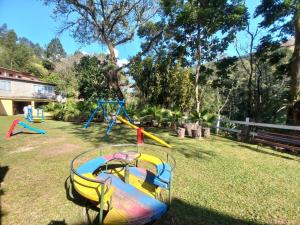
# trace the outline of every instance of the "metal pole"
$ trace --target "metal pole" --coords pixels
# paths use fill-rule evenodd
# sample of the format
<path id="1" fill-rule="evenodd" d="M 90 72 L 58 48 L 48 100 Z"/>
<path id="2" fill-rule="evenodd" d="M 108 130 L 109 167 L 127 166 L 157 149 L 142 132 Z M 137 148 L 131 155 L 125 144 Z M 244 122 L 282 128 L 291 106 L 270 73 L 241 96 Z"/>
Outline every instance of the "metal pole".
<path id="1" fill-rule="evenodd" d="M 127 162 L 125 169 L 125 177 L 124 180 L 125 178 L 125 183 L 129 183 L 129 165 Z"/>
<path id="2" fill-rule="evenodd" d="M 95 115 L 99 109 L 99 105 L 98 105 L 92 114 L 87 122 L 84 126 L 84 128 L 87 128 L 91 122 Z"/>
<path id="3" fill-rule="evenodd" d="M 170 208 L 172 200 L 172 171 L 170 175 L 169 190 L 169 208 Z"/>
<path id="4" fill-rule="evenodd" d="M 101 184 L 100 186 L 101 188 L 101 194 L 99 200 L 100 200 L 100 204 L 99 219 L 99 224 L 102 225 L 103 223 L 103 216 L 104 200 L 104 190 L 105 184 Z"/>

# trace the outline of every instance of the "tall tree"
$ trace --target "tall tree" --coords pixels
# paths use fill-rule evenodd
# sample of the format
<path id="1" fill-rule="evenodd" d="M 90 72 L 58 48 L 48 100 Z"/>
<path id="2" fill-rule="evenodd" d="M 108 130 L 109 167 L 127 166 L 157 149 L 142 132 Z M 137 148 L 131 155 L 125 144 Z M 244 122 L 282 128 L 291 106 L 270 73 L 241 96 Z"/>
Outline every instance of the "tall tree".
<path id="1" fill-rule="evenodd" d="M 46 50 L 46 54 L 47 58 L 48 58 L 54 61 L 59 61 L 62 57 L 66 56 L 66 52 L 65 52 L 63 47 L 59 39 L 57 38 L 53 38 L 48 45 Z"/>
<path id="2" fill-rule="evenodd" d="M 143 24 L 154 16 L 157 10 L 156 1 L 150 0 L 86 0 L 43 0 L 47 4 L 53 3 L 55 6 L 54 12 L 56 16 L 65 18 L 64 19 L 62 31 L 70 28 L 73 33 L 74 38 L 80 42 L 84 43 L 97 42 L 104 45 L 108 48 L 114 68 L 106 74 L 110 85 L 116 93 L 118 98 L 122 99 L 124 97 L 120 87 L 118 73 L 120 70 L 117 65 L 117 57 L 115 53 L 115 48 L 132 40 L 138 27 Z"/>
<path id="3" fill-rule="evenodd" d="M 164 35 L 167 46 L 170 42 L 170 46 L 175 55 L 180 58 L 185 57 L 186 61 L 189 61 L 190 65 L 196 67 L 195 78 L 195 91 L 196 109 L 199 113 L 201 103 L 199 96 L 199 81 L 201 69 L 201 65 L 205 62 L 215 60 L 219 53 L 221 53 L 226 50 L 230 42 L 234 40 L 236 32 L 244 27 L 247 21 L 247 11 L 242 0 L 231 1 L 223 0 L 216 0 L 212 1 L 204 0 L 189 0 L 185 1 L 177 0 L 162 0 L 162 6 L 164 10 L 164 19 L 150 28 L 158 33 L 157 30 L 162 25 L 164 20 L 167 21 L 167 26 L 164 27 Z M 154 33 L 145 31 L 140 33 L 148 40 L 148 36 Z"/>
<path id="4" fill-rule="evenodd" d="M 80 59 L 80 62 L 75 64 L 75 69 L 76 75 L 78 79 L 79 97 L 81 98 L 93 100 L 101 98 L 106 98 L 115 97 L 111 90 L 108 84 L 106 76 L 104 75 L 110 68 L 112 66 L 110 60 L 103 58 L 99 59 L 95 56 L 91 57 L 89 56 L 85 56 Z M 102 66 L 99 66 L 99 62 L 100 64 Z"/>
<path id="5" fill-rule="evenodd" d="M 257 7 L 256 12 L 256 16 L 263 15 L 263 21 L 259 24 L 263 27 L 270 28 L 270 32 L 274 34 L 278 33 L 279 39 L 283 39 L 290 35 L 295 37 L 295 44 L 293 54 L 291 58 L 289 71 L 290 79 L 290 92 L 289 101 L 291 106 L 288 112 L 288 118 L 287 122 L 292 124 L 296 124 L 300 122 L 300 117 L 296 112 L 296 106 L 299 105 L 300 93 L 300 0 L 262 0 L 261 4 Z"/>

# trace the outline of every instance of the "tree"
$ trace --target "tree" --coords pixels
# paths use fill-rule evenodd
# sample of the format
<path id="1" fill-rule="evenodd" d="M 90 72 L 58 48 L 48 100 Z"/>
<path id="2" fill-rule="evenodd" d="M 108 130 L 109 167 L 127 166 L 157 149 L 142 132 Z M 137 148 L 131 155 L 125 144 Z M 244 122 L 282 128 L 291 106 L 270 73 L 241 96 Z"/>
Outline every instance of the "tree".
<path id="1" fill-rule="evenodd" d="M 191 96 L 193 88 L 192 69 L 184 68 L 178 63 L 174 63 L 169 56 L 160 53 L 157 57 L 153 57 L 149 56 L 142 60 L 138 60 L 130 66 L 130 72 L 135 81 L 140 94 L 140 97 L 145 100 L 151 105 L 158 105 L 167 108 L 175 109 L 185 111 L 190 111 L 194 102 Z"/>
<path id="2" fill-rule="evenodd" d="M 190 0 L 186 1 L 176 0 L 162 0 L 162 5 L 164 13 L 162 20 L 154 24 L 148 24 L 144 29 L 140 30 L 140 36 L 146 40 L 146 43 L 151 44 L 151 39 L 148 37 L 153 37 L 156 35 L 161 35 L 160 47 L 169 49 L 171 55 L 185 64 L 187 63 L 191 66 L 195 67 L 195 99 L 197 112 L 199 112 L 201 104 L 200 100 L 199 81 L 202 66 L 203 62 L 214 61 L 219 54 L 226 50 L 230 42 L 234 40 L 236 32 L 244 27 L 247 21 L 247 17 L 246 8 L 241 0 L 234 1 L 220 0 L 215 1 L 197 0 Z"/>
<path id="3" fill-rule="evenodd" d="M 18 38 L 18 40 L 19 44 L 24 45 L 30 48 L 34 51 L 35 55 L 37 55 L 39 57 L 43 57 L 45 52 L 43 51 L 45 51 L 38 43 L 34 44 L 33 42 L 28 39 L 24 37 L 22 37 Z"/>
<path id="4" fill-rule="evenodd" d="M 0 48 L 4 48 L 3 49 L 0 53 L 0 64 L 5 67 L 9 67 L 8 68 L 20 70 L 27 71 L 28 66 L 33 56 L 33 52 L 32 49 L 25 45 L 17 43 L 18 38 L 16 34 L 13 30 L 6 30 L 8 31 L 2 33 L 0 39 Z"/>
<path id="5" fill-rule="evenodd" d="M 60 41 L 58 38 L 53 38 L 48 45 L 46 49 L 46 57 L 53 61 L 59 61 L 61 58 L 66 56 L 66 54 Z"/>
<path id="6" fill-rule="evenodd" d="M 109 59 L 102 59 L 100 60 L 96 57 L 85 56 L 81 58 L 79 63 L 75 64 L 75 69 L 76 75 L 78 79 L 79 97 L 83 98 L 87 100 L 94 100 L 102 98 L 106 99 L 111 97 L 115 97 L 107 81 L 107 77 L 105 75 L 113 66 Z"/>
<path id="7" fill-rule="evenodd" d="M 115 54 L 115 48 L 132 40 L 138 27 L 150 19 L 155 15 L 157 10 L 156 1 L 150 0 L 121 0 L 117 1 L 91 0 L 86 1 L 80 0 L 43 0 L 47 4 L 53 3 L 55 6 L 54 12 L 57 17 L 63 17 L 64 20 L 61 31 L 68 29 L 72 29 L 71 30 L 75 39 L 82 43 L 86 43 L 97 42 L 104 45 L 108 48 L 111 60 L 114 66 L 107 74 L 105 74 L 110 85 L 116 93 L 118 98 L 123 99 L 124 97 L 120 87 L 118 73 L 122 68 L 118 68 L 117 63 L 117 58 Z"/>
<path id="8" fill-rule="evenodd" d="M 288 115 L 287 122 L 292 124 L 296 124 L 300 122 L 300 115 L 298 119 L 295 106 L 300 104 L 296 102 L 300 100 L 300 2 L 297 0 L 262 0 L 261 4 L 257 7 L 256 12 L 256 16 L 263 16 L 263 21 L 259 24 L 263 27 L 270 28 L 270 32 L 273 34 L 278 34 L 280 40 L 286 39 L 286 37 L 291 35 L 295 37 L 295 45 L 293 53 L 290 62 L 289 74 L 290 78 L 290 88 L 289 101 L 291 105 Z"/>

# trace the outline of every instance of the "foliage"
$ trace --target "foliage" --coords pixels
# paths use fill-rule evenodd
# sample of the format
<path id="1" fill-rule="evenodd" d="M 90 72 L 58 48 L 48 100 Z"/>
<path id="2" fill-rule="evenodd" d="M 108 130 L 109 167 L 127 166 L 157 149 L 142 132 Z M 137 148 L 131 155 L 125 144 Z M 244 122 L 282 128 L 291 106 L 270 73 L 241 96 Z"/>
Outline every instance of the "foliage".
<path id="1" fill-rule="evenodd" d="M 205 62 L 217 59 L 218 54 L 226 50 L 230 42 L 234 40 L 235 34 L 245 26 L 247 21 L 247 10 L 242 0 L 234 1 L 221 0 L 215 1 L 195 1 L 193 0 L 185 1 L 164 0 L 160 2 L 164 13 L 161 20 L 155 23 L 147 23 L 139 32 L 140 37 L 144 39 L 146 43 L 151 43 L 153 36 L 160 35 L 161 39 L 156 42 L 154 46 L 156 53 L 162 53 L 155 48 L 165 51 L 175 59 L 183 63 L 183 65 L 187 63 L 191 66 L 195 67 L 195 77 L 194 81 L 195 87 L 195 97 L 196 109 L 199 113 L 201 103 L 200 99 L 199 82 L 201 70 L 201 65 Z"/>
<path id="2" fill-rule="evenodd" d="M 50 103 L 44 107 L 45 111 L 51 112 L 53 114 L 53 118 L 56 120 L 69 121 L 80 121 L 87 120 L 87 119 L 90 115 L 94 109 L 96 107 L 94 103 L 87 101 L 77 101 L 73 98 L 68 98 L 65 103 L 61 103 L 53 102 Z"/>
<path id="3" fill-rule="evenodd" d="M 83 1 L 77 0 L 73 1 L 59 0 L 44 0 L 45 4 L 54 4 L 54 15 L 64 19 L 61 30 L 70 29 L 75 39 L 82 43 L 98 42 L 106 46 L 108 50 L 112 62 L 115 66 L 109 72 L 104 74 L 106 77 L 109 85 L 120 99 L 125 98 L 119 85 L 118 75 L 119 69 L 117 65 L 117 56 L 115 53 L 115 47 L 127 43 L 133 39 L 136 31 L 139 26 L 152 18 L 156 13 L 156 1 L 148 0 L 141 1 L 139 0 L 101 1 Z"/>
<path id="4" fill-rule="evenodd" d="M 130 71 L 136 83 L 139 92 L 143 99 L 147 101 L 151 105 L 158 105 L 163 107 L 183 110 L 190 110 L 193 103 L 193 99 L 191 97 L 193 90 L 192 75 L 191 70 L 181 67 L 178 63 L 174 64 L 169 57 L 161 55 L 159 57 L 155 58 L 149 56 L 143 60 L 136 61 L 131 67 Z"/>
<path id="5" fill-rule="evenodd" d="M 298 102 L 300 98 L 300 6 L 299 1 L 295 0 L 262 0 L 260 5 L 256 8 L 256 16 L 262 16 L 263 18 L 260 24 L 262 27 L 269 28 L 270 35 L 271 39 L 276 39 L 282 42 L 286 41 L 290 36 L 294 37 L 295 42 L 292 56 L 290 60 L 290 65 L 288 71 L 290 77 L 289 90 L 289 94 L 288 98 L 290 106 L 287 112 L 287 122 L 291 124 L 298 125 L 300 124 L 299 118 L 300 118 L 297 107 Z"/>
<path id="6" fill-rule="evenodd" d="M 66 52 L 65 52 L 61 43 L 59 39 L 57 38 L 53 38 L 48 45 L 46 49 L 46 57 L 51 60 L 54 61 L 58 61 L 62 58 L 66 56 Z"/>
<path id="7" fill-rule="evenodd" d="M 79 91 L 79 97 L 88 100 L 97 100 L 101 98 L 107 99 L 110 98 L 114 98 L 115 96 L 113 92 L 110 88 L 109 84 L 105 75 L 109 71 L 110 71 L 113 66 L 109 59 L 100 59 L 100 60 L 96 57 L 85 56 L 81 58 L 79 63 L 75 64 L 75 70 L 78 81 Z"/>

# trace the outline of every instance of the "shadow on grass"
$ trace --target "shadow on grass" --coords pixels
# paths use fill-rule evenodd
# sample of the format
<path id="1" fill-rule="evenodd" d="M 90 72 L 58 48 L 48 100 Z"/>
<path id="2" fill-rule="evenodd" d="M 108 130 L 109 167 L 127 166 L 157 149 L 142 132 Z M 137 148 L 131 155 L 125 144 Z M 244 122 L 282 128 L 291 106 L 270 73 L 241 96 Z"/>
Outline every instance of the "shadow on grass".
<path id="1" fill-rule="evenodd" d="M 213 209 L 199 206 L 194 206 L 176 198 L 172 200 L 172 205 L 169 211 L 163 216 L 161 220 L 155 222 L 153 225 L 263 225 L 260 223 L 239 218 L 236 218 L 230 215 L 221 213 Z"/>
<path id="2" fill-rule="evenodd" d="M 214 157 L 218 155 L 216 153 L 212 151 L 206 150 L 198 146 L 195 146 L 195 143 L 187 144 L 186 142 L 184 145 L 176 148 L 176 152 L 183 155 L 187 158 L 192 159 L 204 160 L 208 160 Z"/>
<path id="3" fill-rule="evenodd" d="M 65 185 L 64 183 L 66 194 L 66 198 L 70 201 L 80 206 L 85 207 L 86 205 L 87 200 L 80 195 L 76 192 L 71 184 L 70 179 L 70 177 L 68 177 L 65 181 Z"/>
<path id="4" fill-rule="evenodd" d="M 0 166 L 0 224 L 2 224 L 2 218 L 6 213 L 2 211 L 2 195 L 4 195 L 4 192 L 1 187 L 1 183 L 4 181 L 4 177 L 5 177 L 9 169 L 9 167 L 7 166 Z"/>
<path id="5" fill-rule="evenodd" d="M 74 135 L 83 140 L 92 144 L 96 147 L 99 147 L 99 144 L 103 143 L 116 144 L 136 144 L 136 131 L 130 128 L 123 124 L 117 124 L 113 127 L 112 131 L 108 137 L 106 135 L 106 126 L 102 123 L 91 123 L 90 127 L 84 129 L 82 124 L 72 122 L 73 126 L 62 126 L 58 128 L 68 133 Z M 208 159 L 217 155 L 213 151 L 207 150 L 201 146 L 201 139 L 200 141 L 190 138 L 183 141 L 175 138 L 171 135 L 175 132 L 171 129 L 151 127 L 147 127 L 147 131 L 152 133 L 175 147 L 171 150 L 183 155 L 188 158 L 203 159 Z M 145 143 L 152 145 L 156 147 L 164 147 L 150 138 L 145 137 Z"/>
<path id="6" fill-rule="evenodd" d="M 254 151 L 256 152 L 265 154 L 273 156 L 278 157 L 285 159 L 291 160 L 295 160 L 297 161 L 296 159 L 288 156 L 286 156 L 279 154 L 271 152 L 269 152 L 261 148 L 258 147 L 260 146 L 255 147 L 247 145 L 242 144 L 238 144 L 238 146 L 249 149 L 249 150 Z M 286 153 L 290 154 L 290 152 L 288 152 L 281 150 L 277 149 L 279 150 L 275 150 L 282 153 Z M 296 156 L 298 155 L 296 154 L 294 155 Z M 291 154 L 293 155 L 295 154 Z"/>
<path id="7" fill-rule="evenodd" d="M 262 145 L 258 145 L 252 141 L 252 142 L 243 143 L 243 142 L 237 140 L 236 138 L 228 136 L 219 136 L 225 139 L 225 141 L 221 140 L 219 141 L 222 142 L 227 142 L 225 143 L 232 142 L 233 142 L 238 145 L 237 146 L 249 149 L 250 150 L 260 153 L 282 158 L 285 159 L 294 160 L 298 161 L 295 158 L 278 154 L 279 153 L 292 155 L 293 156 L 300 156 L 300 154 L 296 152 L 292 152 L 292 151 L 278 149 L 267 146 Z M 270 150 L 274 151 L 274 153 L 269 152 L 261 148 L 258 147 L 260 146 L 265 147 L 269 147 L 270 149 Z M 248 146 L 251 145 L 253 146 Z M 257 147 L 254 147 L 255 146 Z"/>
<path id="8" fill-rule="evenodd" d="M 75 190 L 70 183 L 70 177 L 68 177 L 65 182 L 65 185 L 66 197 L 68 200 L 81 207 L 83 220 L 87 222 L 84 222 L 74 223 L 71 225 L 87 225 L 85 224 L 92 225 L 97 225 L 99 221 L 99 217 L 98 210 L 99 210 L 96 206 L 80 195 Z M 66 224 L 64 219 L 63 221 L 52 221 L 47 225 L 67 225 L 67 222 Z M 105 216 L 107 212 L 104 212 L 104 216 Z"/>
<path id="9" fill-rule="evenodd" d="M 161 219 L 148 224 L 146 225 L 264 225 L 261 223 L 240 218 L 237 218 L 233 216 L 219 212 L 213 209 L 200 206 L 195 206 L 187 203 L 179 199 L 175 198 L 172 202 L 170 210 L 164 215 L 163 215 Z M 86 225 L 88 224 L 93 225 L 98 224 L 98 220 L 99 218 L 97 214 L 97 209 L 92 209 L 94 212 L 94 218 L 92 222 L 85 222 L 73 223 L 69 225 Z M 52 221 L 47 225 L 68 225 L 64 220 L 59 221 Z"/>
<path id="10" fill-rule="evenodd" d="M 4 181 L 4 177 L 5 177 L 9 169 L 9 167 L 7 166 L 0 166 L 0 186 L 3 181 Z"/>
<path id="11" fill-rule="evenodd" d="M 99 143 L 104 142 L 112 144 L 125 144 L 132 143 L 130 144 L 136 143 L 136 132 L 133 128 L 129 128 L 124 124 L 118 124 L 114 125 L 110 134 L 106 136 L 106 131 L 107 127 L 105 123 L 91 123 L 87 129 L 83 128 L 83 124 L 72 122 L 72 127 L 68 126 L 64 126 L 57 128 L 74 135 L 85 141 L 92 143 L 95 147 L 99 147 Z M 147 127 L 147 131 L 151 132 L 155 135 L 163 133 L 170 130 L 153 128 L 148 129 Z M 162 146 L 154 142 L 151 141 L 151 144 L 158 146 Z"/>
<path id="12" fill-rule="evenodd" d="M 66 220 L 57 221 L 59 220 L 52 220 L 47 224 L 50 225 L 66 225 L 68 224 L 64 221 Z"/>

